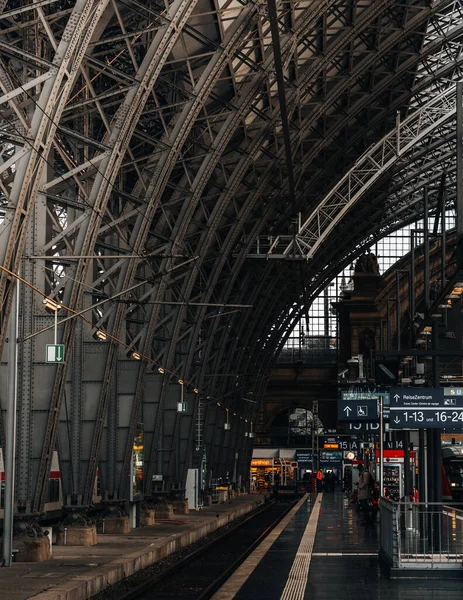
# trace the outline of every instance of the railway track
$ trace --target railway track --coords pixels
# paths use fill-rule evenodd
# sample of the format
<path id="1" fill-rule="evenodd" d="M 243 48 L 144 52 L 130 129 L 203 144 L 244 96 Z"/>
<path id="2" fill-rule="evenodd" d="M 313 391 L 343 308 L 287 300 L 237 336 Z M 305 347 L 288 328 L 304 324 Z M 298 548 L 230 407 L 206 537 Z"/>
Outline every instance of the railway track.
<path id="1" fill-rule="evenodd" d="M 119 596 L 118 600 L 208 600 L 289 511 L 295 503 L 271 503 L 247 518 L 238 525 L 207 545 L 195 551 L 161 573 L 154 576 L 129 592 Z"/>

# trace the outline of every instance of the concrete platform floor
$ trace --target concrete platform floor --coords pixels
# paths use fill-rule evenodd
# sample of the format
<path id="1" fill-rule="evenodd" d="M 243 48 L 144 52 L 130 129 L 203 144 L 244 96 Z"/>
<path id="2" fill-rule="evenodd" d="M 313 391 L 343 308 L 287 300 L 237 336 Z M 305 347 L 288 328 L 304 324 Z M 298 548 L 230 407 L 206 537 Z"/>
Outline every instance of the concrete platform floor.
<path id="1" fill-rule="evenodd" d="M 257 507 L 263 500 L 263 496 L 253 495 L 235 497 L 231 503 L 214 505 L 186 515 L 175 515 L 175 520 L 158 523 L 152 526 L 136 529 L 125 535 L 98 535 L 98 545 L 90 547 L 53 546 L 53 556 L 51 560 L 39 563 L 17 563 L 8 568 L 0 568 L 0 600 L 25 600 L 31 598 L 35 600 L 85 600 L 103 589 L 109 584 L 115 583 L 152 564 L 158 560 L 196 541 L 232 520 L 243 515 Z"/>

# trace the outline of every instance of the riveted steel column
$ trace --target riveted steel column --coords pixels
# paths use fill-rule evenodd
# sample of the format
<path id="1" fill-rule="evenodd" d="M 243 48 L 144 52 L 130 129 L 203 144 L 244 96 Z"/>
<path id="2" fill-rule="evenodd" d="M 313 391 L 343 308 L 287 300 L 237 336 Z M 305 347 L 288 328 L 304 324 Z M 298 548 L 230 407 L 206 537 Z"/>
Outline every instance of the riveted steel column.
<path id="1" fill-rule="evenodd" d="M 457 260 L 459 269 L 463 269 L 463 82 L 457 82 L 456 85 L 456 170 L 456 190 L 457 194 L 456 203 L 456 211 L 457 221 L 456 225 L 457 231 Z"/>
<path id="2" fill-rule="evenodd" d="M 12 562 L 14 497 L 15 477 L 16 433 L 17 389 L 18 391 L 17 380 L 18 376 L 17 357 L 19 295 L 18 284 L 14 284 L 13 301 L 9 327 L 8 352 L 8 402 L 6 426 L 5 469 L 5 495 L 3 529 L 3 560 L 4 566 L 10 567 Z"/>
<path id="3" fill-rule="evenodd" d="M 430 305 L 430 286 L 429 263 L 429 246 L 428 225 L 429 215 L 428 192 L 428 188 L 424 187 L 423 208 L 423 228 L 424 232 L 423 236 L 424 258 L 424 289 L 423 293 L 424 303 L 424 309 L 425 317 L 428 316 Z"/>

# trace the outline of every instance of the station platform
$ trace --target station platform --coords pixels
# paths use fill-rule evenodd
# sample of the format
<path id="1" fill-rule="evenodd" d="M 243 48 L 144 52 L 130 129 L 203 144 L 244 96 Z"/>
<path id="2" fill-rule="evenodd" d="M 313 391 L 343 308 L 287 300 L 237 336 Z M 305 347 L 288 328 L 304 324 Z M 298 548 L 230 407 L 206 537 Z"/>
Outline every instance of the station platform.
<path id="1" fill-rule="evenodd" d="M 183 515 L 175 515 L 175 519 L 170 521 L 166 520 L 147 527 L 138 528 L 125 535 L 98 535 L 98 544 L 91 547 L 63 546 L 53 546 L 53 559 L 38 563 L 16 563 L 8 568 L 0 568 L 0 600 L 25 600 L 31 598 L 35 600 L 84 600 L 106 588 L 108 584 L 113 584 L 154 563 L 160 559 L 202 538 L 231 521 L 251 511 L 264 502 L 264 497 L 257 495 L 242 495 L 234 498 L 231 503 L 217 504 Z"/>
<path id="2" fill-rule="evenodd" d="M 432 600 L 452 600 L 463 597 L 461 580 L 388 579 L 381 571 L 378 560 L 379 542 L 379 524 L 363 524 L 355 506 L 339 491 L 334 493 L 319 494 L 315 499 L 305 498 L 293 509 L 292 514 L 266 545 L 266 540 L 246 560 L 225 584 L 213 595 L 213 600 L 253 600 L 260 597 L 269 600 L 325 600 L 339 598 L 346 600 Z"/>

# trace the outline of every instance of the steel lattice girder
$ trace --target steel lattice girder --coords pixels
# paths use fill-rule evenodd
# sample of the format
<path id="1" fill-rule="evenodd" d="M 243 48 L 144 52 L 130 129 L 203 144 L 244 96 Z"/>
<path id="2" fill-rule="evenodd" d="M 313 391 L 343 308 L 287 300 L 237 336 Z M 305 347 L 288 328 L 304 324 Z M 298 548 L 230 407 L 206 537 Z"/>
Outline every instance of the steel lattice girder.
<path id="1" fill-rule="evenodd" d="M 289 202 L 282 200 L 287 179 L 280 167 L 281 149 L 268 24 L 265 12 L 254 5 L 241 8 L 224 4 L 216 14 L 217 28 L 200 15 L 211 12 L 204 3 L 176 3 L 163 15 L 149 4 L 69 3 L 36 15 L 49 51 L 40 57 L 25 51 L 24 62 L 30 64 L 30 89 L 42 92 L 31 121 L 39 133 L 38 146 L 47 163 L 24 144 L 24 151 L 5 146 L 1 190 L 17 210 L 18 222 L 5 218 L 2 239 L 6 265 L 16 266 L 23 250 L 27 255 L 102 255 L 98 261 L 38 262 L 24 267 L 29 279 L 77 309 L 146 280 L 135 292 L 90 313 L 93 322 L 182 375 L 215 393 L 227 394 L 227 381 L 207 376 L 207 372 L 246 372 L 250 381 L 268 365 L 279 338 L 272 327 L 287 305 L 298 301 L 296 291 L 275 293 L 270 303 L 265 297 L 278 285 L 284 289 L 285 277 L 268 264 L 256 277 L 245 260 L 251 244 L 239 242 L 244 233 L 249 238 L 272 227 L 272 223 L 287 218 Z M 350 118 L 361 114 L 367 93 L 355 84 L 390 58 L 396 64 L 383 70 L 383 90 L 403 96 L 413 87 L 427 19 L 433 17 L 447 23 L 433 53 L 429 51 L 423 63 L 459 37 L 450 17 L 454 3 L 361 3 L 354 9 L 337 1 L 295 4 L 280 23 L 284 64 L 295 91 L 288 94 L 296 155 L 302 159 L 297 178 L 302 182 L 315 158 L 321 182 L 332 178 L 332 166 L 319 170 L 324 151 L 337 134 L 347 130 L 350 121 L 336 116 L 347 93 Z M 186 456 L 191 442 L 195 415 L 163 423 L 165 411 L 178 389 L 142 364 L 135 363 L 112 344 L 93 341 L 91 328 L 68 325 L 61 336 L 73 349 L 73 368 L 58 368 L 51 403 L 33 378 L 24 379 L 22 414 L 36 424 L 42 457 L 37 465 L 39 446 L 21 459 L 33 458 L 31 471 L 22 472 L 22 498 L 27 502 L 38 479 L 33 509 L 43 506 L 47 471 L 65 389 L 70 415 L 61 415 L 60 454 L 73 473 L 66 490 L 90 500 L 96 468 L 100 461 L 106 493 L 122 494 L 130 459 L 130 441 L 142 407 L 150 421 L 149 453 L 156 464 L 156 450 L 181 431 Z M 81 9 L 92 15 L 94 32 L 80 39 L 77 25 L 69 42 L 82 50 L 73 56 L 71 73 L 63 69 L 62 85 L 47 77 L 64 21 Z M 16 122 L 27 131 L 35 97 L 14 84 L 2 89 L 12 109 L 6 132 L 16 144 L 21 132 Z M 208 308 L 164 308 L 158 301 L 247 301 L 256 302 L 255 310 L 213 318 Z M 359 147 L 376 132 L 379 121 L 388 110 L 380 101 L 358 131 Z M 23 363 L 54 378 L 54 368 L 41 366 L 40 351 L 31 342 L 23 348 Z M 28 292 L 27 309 L 33 307 L 27 333 L 50 320 Z M 318 136 L 317 118 L 327 140 L 317 146 L 319 156 L 308 154 L 299 131 L 311 146 Z M 2 286 L 5 325 L 8 314 L 9 282 L 3 277 Z M 181 476 L 185 463 L 165 465 L 171 480 Z M 46 105 L 45 86 L 60 93 L 56 106 Z M 22 186 L 16 165 L 29 165 L 30 180 Z M 130 260 L 106 259 L 105 255 L 124 253 L 144 256 Z M 239 438 L 232 435 L 226 460 L 229 465 Z M 371 99 L 380 94 L 380 84 L 372 86 Z M 106 416 L 108 443 L 101 444 Z M 71 452 L 79 456 L 79 466 L 71 465 Z M 179 264 L 190 257 L 197 257 L 190 267 Z M 47 118 L 39 106 L 54 108 Z M 28 389 L 32 392 L 30 405 L 24 399 Z M 37 64 L 44 71 L 37 83 Z M 220 20 L 228 13 L 233 24 Z M 384 77 L 396 69 L 401 75 Z M 5 40 L 5 52 L 14 52 Z M 42 418 L 49 411 L 48 425 Z"/>

